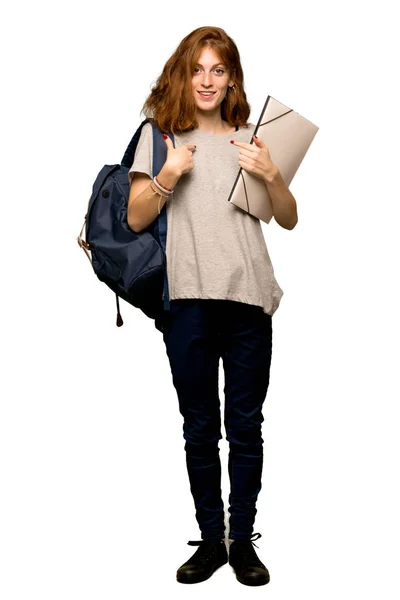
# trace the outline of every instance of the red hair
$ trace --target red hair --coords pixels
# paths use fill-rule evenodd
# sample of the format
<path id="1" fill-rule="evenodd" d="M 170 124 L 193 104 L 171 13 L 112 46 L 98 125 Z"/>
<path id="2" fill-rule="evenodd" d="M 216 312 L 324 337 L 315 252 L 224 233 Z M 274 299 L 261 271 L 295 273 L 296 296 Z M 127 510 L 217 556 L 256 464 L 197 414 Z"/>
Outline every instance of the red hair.
<path id="1" fill-rule="evenodd" d="M 239 52 L 235 43 L 220 27 L 205 26 L 196 29 L 183 38 L 178 47 L 167 61 L 162 71 L 144 104 L 141 111 L 147 118 L 151 118 L 163 133 L 182 133 L 196 129 L 199 125 L 196 118 L 197 105 L 193 96 L 192 82 L 193 72 L 203 48 L 208 47 L 212 49 L 226 67 L 235 87 L 231 90 L 228 89 L 227 94 L 221 104 L 221 117 L 231 126 L 245 126 L 250 113 L 250 107 L 244 90 L 243 71 L 241 66 Z"/>

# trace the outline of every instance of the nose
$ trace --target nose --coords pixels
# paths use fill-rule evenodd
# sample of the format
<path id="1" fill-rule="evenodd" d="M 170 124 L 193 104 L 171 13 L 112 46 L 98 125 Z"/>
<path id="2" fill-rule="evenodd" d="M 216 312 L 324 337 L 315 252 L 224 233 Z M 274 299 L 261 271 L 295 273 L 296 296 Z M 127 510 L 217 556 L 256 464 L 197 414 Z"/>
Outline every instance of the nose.
<path id="1" fill-rule="evenodd" d="M 211 74 L 209 73 L 204 73 L 202 81 L 203 86 L 205 87 L 209 87 L 212 85 L 211 78 Z"/>

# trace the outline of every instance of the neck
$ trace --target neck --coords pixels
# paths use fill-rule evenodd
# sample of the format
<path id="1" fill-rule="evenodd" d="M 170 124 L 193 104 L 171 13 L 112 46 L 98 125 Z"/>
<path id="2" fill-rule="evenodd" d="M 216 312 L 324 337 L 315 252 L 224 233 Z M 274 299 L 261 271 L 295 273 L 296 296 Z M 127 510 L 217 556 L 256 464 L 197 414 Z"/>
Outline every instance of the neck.
<path id="1" fill-rule="evenodd" d="M 196 116 L 197 116 L 198 125 L 198 129 L 212 133 L 223 133 L 227 132 L 231 129 L 228 125 L 227 122 L 222 120 L 221 116 L 220 111 L 216 113 L 198 111 Z"/>

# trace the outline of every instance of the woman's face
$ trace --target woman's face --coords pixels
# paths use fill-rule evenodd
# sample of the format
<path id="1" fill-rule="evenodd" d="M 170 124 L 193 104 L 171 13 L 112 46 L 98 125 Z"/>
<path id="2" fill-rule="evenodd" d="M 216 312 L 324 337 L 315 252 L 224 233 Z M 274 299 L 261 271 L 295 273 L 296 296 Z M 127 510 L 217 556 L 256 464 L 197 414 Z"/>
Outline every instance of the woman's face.
<path id="1" fill-rule="evenodd" d="M 194 68 L 192 82 L 193 92 L 198 109 L 205 112 L 218 110 L 227 93 L 228 86 L 233 85 L 233 80 L 229 79 L 229 74 L 226 67 L 212 49 L 208 48 L 204 48 L 198 60 L 198 64 Z M 213 92 L 203 96 L 200 92 Z"/>

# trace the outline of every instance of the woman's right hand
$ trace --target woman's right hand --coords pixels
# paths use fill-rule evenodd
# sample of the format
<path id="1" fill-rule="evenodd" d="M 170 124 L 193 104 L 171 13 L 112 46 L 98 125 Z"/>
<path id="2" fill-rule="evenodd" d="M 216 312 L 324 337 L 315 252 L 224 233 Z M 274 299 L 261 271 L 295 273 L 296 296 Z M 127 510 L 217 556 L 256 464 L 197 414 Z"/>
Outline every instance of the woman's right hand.
<path id="1" fill-rule="evenodd" d="M 166 165 L 180 177 L 183 174 L 190 172 L 194 167 L 194 163 L 192 150 L 196 150 L 196 146 L 192 144 L 186 144 L 175 148 L 171 139 L 167 135 L 164 139 L 167 145 L 167 154 Z"/>

